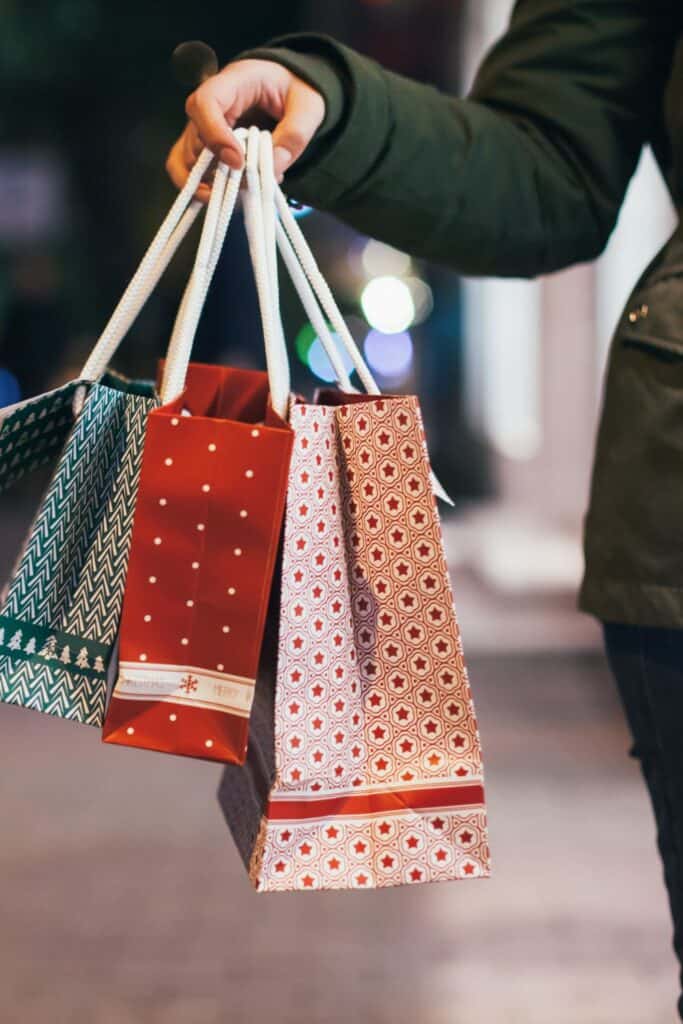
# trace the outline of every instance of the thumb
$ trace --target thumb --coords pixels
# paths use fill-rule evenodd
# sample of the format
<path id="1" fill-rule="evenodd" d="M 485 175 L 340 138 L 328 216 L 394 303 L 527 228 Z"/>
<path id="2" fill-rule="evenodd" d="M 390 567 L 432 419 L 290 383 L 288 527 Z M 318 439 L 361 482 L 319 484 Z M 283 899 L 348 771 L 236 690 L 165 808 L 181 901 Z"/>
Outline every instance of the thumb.
<path id="1" fill-rule="evenodd" d="M 323 98 L 315 89 L 300 80 L 294 79 L 285 100 L 283 117 L 274 130 L 273 137 L 275 174 L 280 177 L 303 152 L 323 120 L 325 112 L 325 106 Z"/>

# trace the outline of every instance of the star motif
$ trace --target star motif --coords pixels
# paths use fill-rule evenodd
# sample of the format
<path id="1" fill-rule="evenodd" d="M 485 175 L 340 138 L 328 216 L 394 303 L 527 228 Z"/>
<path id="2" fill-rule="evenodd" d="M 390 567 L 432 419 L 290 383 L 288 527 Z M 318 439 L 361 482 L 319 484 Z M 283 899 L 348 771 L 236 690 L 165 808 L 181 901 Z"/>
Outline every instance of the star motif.
<path id="1" fill-rule="evenodd" d="M 322 727 L 324 723 L 322 719 L 317 717 L 311 722 L 313 729 L 319 731 Z"/>
<path id="2" fill-rule="evenodd" d="M 442 862 L 446 860 L 448 855 L 446 850 L 440 848 L 435 852 L 435 857 L 437 861 Z"/>
<path id="3" fill-rule="evenodd" d="M 404 739 L 400 744 L 400 748 L 403 753 L 410 753 L 413 749 L 413 745 L 412 741 L 408 739 Z"/>
<path id="4" fill-rule="evenodd" d="M 381 858 L 381 863 L 384 868 L 391 868 L 394 863 L 394 859 L 392 856 L 387 854 Z"/>
<path id="5" fill-rule="evenodd" d="M 377 671 L 377 667 L 373 662 L 368 662 L 365 667 L 365 671 L 366 675 L 370 676 L 371 675 L 375 675 Z"/>
<path id="6" fill-rule="evenodd" d="M 312 851 L 311 845 L 305 842 L 300 845 L 299 849 L 302 856 L 309 856 Z"/>
<path id="7" fill-rule="evenodd" d="M 318 683 L 313 686 L 311 691 L 313 696 L 317 698 L 321 696 L 323 692 L 323 687 Z"/>
<path id="8" fill-rule="evenodd" d="M 334 740 L 338 745 L 342 743 L 344 739 L 344 733 L 340 731 L 338 731 L 338 732 L 334 734 Z"/>
<path id="9" fill-rule="evenodd" d="M 335 826 L 331 826 L 326 829 L 326 834 L 329 839 L 335 839 L 338 837 L 339 831 Z"/>
<path id="10" fill-rule="evenodd" d="M 311 592 L 313 597 L 316 599 L 320 598 L 322 594 L 322 588 L 318 585 L 313 587 Z"/>
<path id="11" fill-rule="evenodd" d="M 299 508 L 299 515 L 303 517 L 307 515 L 309 510 L 307 505 L 304 502 Z"/>
<path id="12" fill-rule="evenodd" d="M 431 552 L 431 547 L 424 543 L 423 543 L 418 546 L 417 551 L 420 556 L 424 558 L 429 556 Z"/>
<path id="13" fill-rule="evenodd" d="M 395 689 L 399 689 L 403 688 L 405 684 L 405 680 L 402 676 L 398 675 L 394 675 L 391 680 L 392 685 Z"/>
<path id="14" fill-rule="evenodd" d="M 375 763 L 377 770 L 381 772 L 386 771 L 388 767 L 388 762 L 383 758 L 378 758 Z"/>
<path id="15" fill-rule="evenodd" d="M 410 639 L 415 640 L 421 638 L 422 632 L 419 627 L 413 625 L 409 628 L 408 633 Z"/>
<path id="16" fill-rule="evenodd" d="M 335 711 L 339 712 L 343 712 L 345 706 L 345 702 L 341 699 L 339 699 L 335 702 L 334 707 Z"/>
<path id="17" fill-rule="evenodd" d="M 374 693 L 369 696 L 368 701 L 371 707 L 377 707 L 381 705 L 381 697 L 378 693 Z"/>
<path id="18" fill-rule="evenodd" d="M 292 834 L 290 830 L 286 829 L 281 834 L 281 840 L 284 842 L 288 842 L 291 838 Z"/>
<path id="19" fill-rule="evenodd" d="M 289 706 L 289 710 L 291 715 L 297 715 L 301 709 L 301 706 L 296 702 L 292 702 Z"/>
<path id="20" fill-rule="evenodd" d="M 380 616 L 380 621 L 383 626 L 389 626 L 393 623 L 393 618 L 391 614 L 387 612 L 383 612 Z"/>
<path id="21" fill-rule="evenodd" d="M 424 658 L 417 656 L 413 661 L 414 666 L 417 671 L 424 671 L 426 667 L 426 662 Z"/>
<path id="22" fill-rule="evenodd" d="M 383 551 L 376 546 L 370 553 L 374 561 L 378 561 L 382 559 L 383 555 Z"/>
<path id="23" fill-rule="evenodd" d="M 303 637 L 298 636 L 293 639 L 293 646 L 295 650 L 300 650 L 303 645 Z"/>
<path id="24" fill-rule="evenodd" d="M 452 673 L 445 671 L 440 675 L 441 682 L 445 685 L 450 685 L 454 682 L 454 677 Z"/>
<path id="25" fill-rule="evenodd" d="M 275 872 L 281 873 L 285 871 L 286 865 L 285 861 L 279 860 L 274 866 Z"/>
<path id="26" fill-rule="evenodd" d="M 303 615 L 304 609 L 302 605 L 298 604 L 294 606 L 294 616 L 299 617 Z"/>
<path id="27" fill-rule="evenodd" d="M 429 690 L 427 688 L 423 688 L 418 695 L 420 699 L 423 703 L 430 703 L 433 698 L 433 693 Z"/>
<path id="28" fill-rule="evenodd" d="M 298 769 L 292 769 L 291 773 L 290 773 L 292 781 L 297 782 L 301 780 L 301 771 Z"/>
<path id="29" fill-rule="evenodd" d="M 293 736 L 290 740 L 290 746 L 294 749 L 298 749 L 301 744 L 301 738 L 297 736 Z"/>
<path id="30" fill-rule="evenodd" d="M 295 582 L 299 583 L 302 581 L 303 577 L 303 572 L 300 570 L 296 570 L 294 573 L 294 578 Z"/>
<path id="31" fill-rule="evenodd" d="M 354 850 L 358 855 L 365 853 L 366 849 L 366 843 L 359 840 L 354 845 Z"/>
<path id="32" fill-rule="evenodd" d="M 408 482 L 408 486 L 413 493 L 419 490 L 420 486 L 419 481 L 415 478 L 411 478 Z"/>
<path id="33" fill-rule="evenodd" d="M 470 863 L 466 863 L 463 868 L 465 874 L 470 876 L 474 874 L 475 869 L 474 865 Z"/>
<path id="34" fill-rule="evenodd" d="M 459 834 L 459 838 L 464 844 L 468 844 L 472 842 L 473 838 L 473 834 L 467 830 L 465 830 Z"/>
<path id="35" fill-rule="evenodd" d="M 412 595 L 406 594 L 401 598 L 401 602 L 405 608 L 410 608 L 414 606 L 415 602 L 415 598 Z"/>
<path id="36" fill-rule="evenodd" d="M 356 881 L 359 886 L 363 886 L 367 885 L 368 879 L 367 875 L 360 874 L 356 877 Z"/>
<path id="37" fill-rule="evenodd" d="M 403 449 L 403 453 L 406 459 L 412 459 L 414 456 L 414 449 L 411 445 L 406 445 Z"/>
<path id="38" fill-rule="evenodd" d="M 404 534 L 402 530 L 396 528 L 391 532 L 391 536 L 392 540 L 396 543 L 400 543 L 404 538 Z"/>
<path id="39" fill-rule="evenodd" d="M 378 520 L 376 516 L 369 516 L 367 521 L 369 529 L 376 529 L 378 524 Z"/>
<path id="40" fill-rule="evenodd" d="M 390 511 L 395 511 L 398 509 L 400 504 L 398 499 L 394 495 L 387 500 L 387 505 Z"/>
<path id="41" fill-rule="evenodd" d="M 440 621 L 442 618 L 442 612 L 439 608 L 434 608 L 430 610 L 430 618 L 434 621 Z"/>
<path id="42" fill-rule="evenodd" d="M 419 845 L 419 840 L 415 835 L 407 837 L 406 844 L 409 849 L 416 849 Z"/>
<path id="43" fill-rule="evenodd" d="M 438 726 L 436 722 L 432 720 L 428 720 L 425 724 L 424 728 L 427 734 L 432 735 L 437 732 Z"/>
<path id="44" fill-rule="evenodd" d="M 413 520 L 416 525 L 423 525 L 425 520 L 425 516 L 423 512 L 417 510 L 413 515 Z"/>
<path id="45" fill-rule="evenodd" d="M 313 754 L 313 759 L 315 763 L 321 763 L 323 759 L 323 752 L 319 750 L 316 750 Z"/>
<path id="46" fill-rule="evenodd" d="M 361 750 L 358 746 L 354 746 L 352 749 L 351 754 L 352 752 L 352 757 L 357 758 L 361 755 Z"/>
<path id="47" fill-rule="evenodd" d="M 308 888 L 313 887 L 314 883 L 314 878 L 308 874 L 303 877 L 302 881 L 304 886 L 304 887 Z"/>
<path id="48" fill-rule="evenodd" d="M 393 477 L 395 473 L 395 467 L 390 464 L 391 463 L 387 463 L 382 467 L 382 471 L 385 477 Z"/>
<path id="49" fill-rule="evenodd" d="M 358 421 L 358 427 L 361 432 L 364 432 L 367 428 L 367 421 L 364 417 L 360 417 Z"/>
<path id="50" fill-rule="evenodd" d="M 443 830 L 445 824 L 444 820 L 439 817 L 434 818 L 436 819 L 432 819 L 431 823 L 432 827 L 436 830 Z"/>
<path id="51" fill-rule="evenodd" d="M 316 566 L 322 566 L 325 561 L 325 557 L 322 553 L 318 553 L 315 558 L 315 562 Z"/>
<path id="52" fill-rule="evenodd" d="M 340 861 L 334 857 L 329 859 L 328 864 L 330 870 L 335 871 L 340 868 Z"/>
<path id="53" fill-rule="evenodd" d="M 381 835 L 387 835 L 391 832 L 391 827 L 389 823 L 385 821 L 379 825 L 379 831 Z"/>
<path id="54" fill-rule="evenodd" d="M 315 620 L 313 624 L 316 631 L 321 631 L 324 625 L 321 619 L 320 620 L 319 618 Z"/>
<path id="55" fill-rule="evenodd" d="M 306 542 L 304 538 L 299 538 L 296 542 L 296 546 L 297 550 L 302 551 L 304 550 L 306 546 Z"/>
<path id="56" fill-rule="evenodd" d="M 440 755 L 433 753 L 428 758 L 428 762 L 431 767 L 436 767 L 440 763 L 441 759 Z"/>
<path id="57" fill-rule="evenodd" d="M 457 748 L 463 748 L 465 744 L 465 738 L 459 734 L 453 737 L 453 746 Z"/>
<path id="58" fill-rule="evenodd" d="M 380 740 L 384 738 L 386 733 L 385 729 L 381 726 L 376 726 L 372 731 L 373 739 Z"/>
<path id="59" fill-rule="evenodd" d="M 315 653 L 314 657 L 314 661 L 317 666 L 323 664 L 324 658 L 323 653 L 319 651 Z"/>
<path id="60" fill-rule="evenodd" d="M 425 588 L 432 590 L 436 588 L 437 582 L 435 578 L 431 576 L 427 576 L 424 581 Z"/>
<path id="61" fill-rule="evenodd" d="M 338 614 L 340 612 L 342 605 L 341 607 L 341 602 L 338 600 L 336 600 L 332 603 L 331 607 L 334 614 Z"/>
<path id="62" fill-rule="evenodd" d="M 388 644 L 385 648 L 385 653 L 388 658 L 393 658 L 397 657 L 398 653 L 398 647 L 394 644 Z"/>
<path id="63" fill-rule="evenodd" d="M 407 576 L 409 570 L 409 566 L 404 562 L 400 562 L 396 567 L 397 572 L 399 576 L 403 577 Z"/>
<path id="64" fill-rule="evenodd" d="M 411 881 L 419 882 L 422 878 L 422 870 L 415 868 L 410 871 L 410 877 Z"/>
<path id="65" fill-rule="evenodd" d="M 405 707 L 401 707 L 396 710 L 396 715 L 399 721 L 404 721 L 408 719 L 409 715 L 409 710 Z"/>
<path id="66" fill-rule="evenodd" d="M 435 647 L 438 653 L 445 653 L 448 649 L 448 645 L 445 640 L 441 639 L 436 642 Z"/>

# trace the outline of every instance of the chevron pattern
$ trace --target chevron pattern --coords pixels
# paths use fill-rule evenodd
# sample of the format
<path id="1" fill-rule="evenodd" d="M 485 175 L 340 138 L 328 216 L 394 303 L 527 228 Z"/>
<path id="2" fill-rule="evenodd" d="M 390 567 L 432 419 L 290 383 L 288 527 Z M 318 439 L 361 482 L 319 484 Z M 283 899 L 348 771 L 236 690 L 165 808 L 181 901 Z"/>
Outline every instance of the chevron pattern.
<path id="1" fill-rule="evenodd" d="M 74 392 L 78 385 L 78 381 L 73 381 L 60 388 L 0 411 L 0 492 L 5 490 L 20 478 L 56 456 L 62 448 L 73 425 L 74 419 L 72 408 Z"/>
<path id="2" fill-rule="evenodd" d="M 147 416 L 158 401 L 141 395 L 139 385 L 132 384 L 127 392 L 119 386 L 93 385 L 62 454 L 0 612 L 9 619 L 25 623 L 31 628 L 58 634 L 68 634 L 103 646 L 109 659 L 118 629 Z M 105 677 L 96 678 L 80 670 L 76 660 L 77 647 L 67 647 L 48 664 L 24 651 L 0 650 L 0 700 L 89 724 L 102 724 L 106 688 Z"/>

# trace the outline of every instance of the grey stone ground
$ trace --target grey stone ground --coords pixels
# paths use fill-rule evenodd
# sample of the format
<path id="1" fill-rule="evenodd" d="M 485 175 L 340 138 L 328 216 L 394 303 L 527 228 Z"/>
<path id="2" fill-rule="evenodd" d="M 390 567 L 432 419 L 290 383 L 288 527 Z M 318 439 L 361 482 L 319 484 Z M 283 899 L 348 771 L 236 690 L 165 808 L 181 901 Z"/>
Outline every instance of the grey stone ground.
<path id="1" fill-rule="evenodd" d="M 3 1024 L 261 1024 L 340 1024 L 351 1021 L 375 1024 L 673 1024 L 675 970 L 649 812 L 635 767 L 622 755 L 627 741 L 604 668 L 596 656 L 476 657 L 471 668 L 486 752 L 495 876 L 492 880 L 358 894 L 262 896 L 251 892 L 213 800 L 218 771 L 213 766 L 101 745 L 96 731 L 9 707 L 0 708 L 0 818 L 0 1019 Z"/>

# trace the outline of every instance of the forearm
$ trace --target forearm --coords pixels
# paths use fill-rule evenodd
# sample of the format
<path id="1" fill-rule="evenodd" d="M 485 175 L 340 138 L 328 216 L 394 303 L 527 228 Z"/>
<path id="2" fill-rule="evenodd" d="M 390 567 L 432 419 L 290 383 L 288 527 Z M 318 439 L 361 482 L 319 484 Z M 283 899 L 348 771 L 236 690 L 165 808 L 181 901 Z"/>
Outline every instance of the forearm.
<path id="1" fill-rule="evenodd" d="M 532 276 L 596 256 L 607 240 L 640 151 L 659 86 L 657 67 L 664 73 L 665 18 L 655 0 L 650 8 L 639 0 L 523 0 L 517 6 L 511 30 L 485 62 L 471 98 L 458 99 L 379 67 L 376 63 L 323 36 L 299 36 L 277 41 L 271 55 L 295 71 L 313 55 L 324 62 L 325 72 L 307 74 L 326 96 L 336 81 L 335 114 L 326 120 L 326 132 L 288 173 L 284 185 L 291 196 L 332 213 L 358 229 L 425 258 L 445 263 L 464 273 Z"/>

